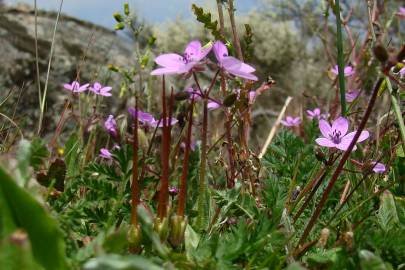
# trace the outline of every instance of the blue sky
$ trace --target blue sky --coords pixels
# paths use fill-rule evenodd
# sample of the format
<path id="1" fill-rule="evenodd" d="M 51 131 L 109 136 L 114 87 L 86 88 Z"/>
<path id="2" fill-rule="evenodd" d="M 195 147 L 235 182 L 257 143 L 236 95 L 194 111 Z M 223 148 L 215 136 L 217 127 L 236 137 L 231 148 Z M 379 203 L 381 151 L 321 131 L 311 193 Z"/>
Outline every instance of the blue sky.
<path id="1" fill-rule="evenodd" d="M 215 3 L 215 0 L 128 0 L 64 0 L 63 11 L 64 13 L 108 27 L 112 27 L 114 25 L 114 21 L 112 17 L 112 13 L 122 10 L 123 2 L 129 2 L 132 9 L 136 10 L 138 16 L 144 19 L 148 22 L 163 22 L 174 18 L 179 15 L 183 18 L 192 18 L 191 5 L 193 3 L 200 5 L 207 3 Z M 255 7 L 260 0 L 235 0 L 235 4 L 239 12 L 245 12 Z M 58 9 L 60 1 L 58 0 L 37 0 L 37 5 L 42 9 L 54 10 Z M 20 2 L 27 3 L 33 5 L 34 0 L 7 0 L 4 2 L 13 4 Z"/>

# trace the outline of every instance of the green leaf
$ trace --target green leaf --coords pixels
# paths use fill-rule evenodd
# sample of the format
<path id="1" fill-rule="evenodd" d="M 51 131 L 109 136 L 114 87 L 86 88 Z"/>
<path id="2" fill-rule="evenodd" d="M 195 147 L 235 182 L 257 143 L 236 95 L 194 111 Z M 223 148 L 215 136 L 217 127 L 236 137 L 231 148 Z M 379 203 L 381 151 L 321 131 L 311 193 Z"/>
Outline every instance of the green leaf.
<path id="1" fill-rule="evenodd" d="M 221 34 L 218 28 L 218 20 L 212 21 L 212 17 L 211 13 L 207 12 L 205 14 L 204 9 L 194 4 L 192 4 L 192 9 L 197 18 L 197 22 L 198 21 L 204 24 L 204 28 L 205 28 L 210 31 L 216 40 L 220 40 L 224 42 L 225 42 L 225 38 Z"/>
<path id="2" fill-rule="evenodd" d="M 361 269 L 366 270 L 389 270 L 393 269 L 391 265 L 384 263 L 384 261 L 378 256 L 371 252 L 367 250 L 361 250 L 359 253 Z"/>
<path id="3" fill-rule="evenodd" d="M 91 259 L 84 266 L 84 270 L 162 270 L 164 269 L 151 261 L 143 257 L 137 256 L 122 256 L 114 254 L 110 254 L 112 255 L 108 255 Z"/>
<path id="4" fill-rule="evenodd" d="M 380 207 L 377 214 L 377 219 L 379 224 L 384 231 L 388 231 L 399 225 L 399 220 L 397 211 L 393 195 L 387 190 L 381 195 L 380 200 Z"/>
<path id="5" fill-rule="evenodd" d="M 54 219 L 52 219 L 40 204 L 26 191 L 20 188 L 2 168 L 0 168 L 0 195 L 3 199 L 0 205 L 1 213 L 8 212 L 12 220 L 11 222 L 17 227 L 23 229 L 27 232 L 32 248 L 33 255 L 36 261 L 46 269 L 53 270 L 66 269 L 65 258 L 65 249 L 62 235 Z"/>
<path id="6" fill-rule="evenodd" d="M 190 257 L 191 252 L 195 250 L 198 246 L 200 240 L 200 236 L 194 231 L 192 227 L 188 224 L 185 231 L 185 247 L 187 255 Z"/>

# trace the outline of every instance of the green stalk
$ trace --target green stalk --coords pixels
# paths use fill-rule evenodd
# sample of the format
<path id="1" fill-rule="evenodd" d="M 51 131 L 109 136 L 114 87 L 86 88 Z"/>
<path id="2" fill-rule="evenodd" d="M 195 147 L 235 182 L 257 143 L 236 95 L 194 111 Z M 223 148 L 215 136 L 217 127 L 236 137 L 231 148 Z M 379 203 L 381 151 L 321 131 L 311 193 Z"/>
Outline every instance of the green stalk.
<path id="1" fill-rule="evenodd" d="M 345 88 L 344 66 L 343 40 L 342 35 L 341 23 L 340 12 L 340 7 L 339 0 L 336 0 L 335 5 L 336 26 L 337 30 L 337 52 L 338 76 L 340 93 L 341 111 L 342 116 L 346 116 L 346 109 Z"/>
<path id="2" fill-rule="evenodd" d="M 400 132 L 402 143 L 402 148 L 404 152 L 405 150 L 405 130 L 404 119 L 403 119 L 399 103 L 393 91 L 392 86 L 390 81 L 386 76 L 385 81 L 387 86 L 389 91 L 390 91 L 391 100 L 393 107 L 395 116 L 396 116 Z"/>

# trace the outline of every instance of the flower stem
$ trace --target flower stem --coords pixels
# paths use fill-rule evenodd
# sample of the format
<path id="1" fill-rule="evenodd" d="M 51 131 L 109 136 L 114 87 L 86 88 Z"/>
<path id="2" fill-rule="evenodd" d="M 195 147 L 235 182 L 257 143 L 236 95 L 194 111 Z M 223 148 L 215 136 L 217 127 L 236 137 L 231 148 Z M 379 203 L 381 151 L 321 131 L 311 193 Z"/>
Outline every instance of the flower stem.
<path id="1" fill-rule="evenodd" d="M 186 205 L 187 185 L 188 164 L 190 152 L 191 144 L 192 127 L 193 123 L 193 116 L 194 98 L 193 98 L 190 106 L 188 120 L 189 121 L 188 126 L 186 138 L 186 145 L 183 160 L 182 169 L 181 182 L 179 195 L 179 199 L 177 213 L 180 216 L 184 217 L 184 213 Z"/>
<path id="2" fill-rule="evenodd" d="M 395 115 L 397 119 L 398 124 L 401 137 L 403 151 L 405 151 L 405 132 L 404 119 L 403 119 L 399 103 L 393 91 L 391 83 L 389 79 L 385 77 L 385 81 L 391 97 L 391 101 Z"/>
<path id="3" fill-rule="evenodd" d="M 337 53 L 338 75 L 340 94 L 341 112 L 342 116 L 346 116 L 346 109 L 345 88 L 344 66 L 344 61 L 343 42 L 341 25 L 340 8 L 339 0 L 336 0 L 335 3 L 336 28 L 337 30 Z"/>
<path id="4" fill-rule="evenodd" d="M 321 199 L 318 204 L 303 233 L 299 241 L 297 249 L 299 249 L 299 246 L 303 245 L 306 239 L 311 231 L 323 208 L 329 195 L 341 172 L 345 163 L 349 157 L 366 124 L 374 106 L 379 90 L 384 79 L 380 78 L 374 87 L 373 92 L 363 117 L 352 141 L 347 149 L 344 153 L 332 176 L 330 181 L 328 185 L 324 191 Z"/>
<path id="5" fill-rule="evenodd" d="M 138 99 L 139 98 L 135 97 L 135 114 L 134 118 L 133 137 L 133 161 L 132 174 L 131 197 L 131 224 L 137 226 L 138 221 L 137 220 L 137 206 L 139 205 L 140 199 L 140 191 L 138 179 L 138 152 L 139 148 L 138 135 Z"/>

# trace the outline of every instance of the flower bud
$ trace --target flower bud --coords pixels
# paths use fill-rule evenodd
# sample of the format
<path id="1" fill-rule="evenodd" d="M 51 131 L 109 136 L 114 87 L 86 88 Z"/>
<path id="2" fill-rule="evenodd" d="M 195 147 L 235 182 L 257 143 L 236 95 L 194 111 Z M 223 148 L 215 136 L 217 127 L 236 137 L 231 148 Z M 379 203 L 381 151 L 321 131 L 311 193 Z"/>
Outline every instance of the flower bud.
<path id="1" fill-rule="evenodd" d="M 155 218 L 153 227 L 154 229 L 157 233 L 158 234 L 161 241 L 165 241 L 167 239 L 168 235 L 168 220 L 166 217 L 162 219 L 158 218 Z"/>
<path id="2" fill-rule="evenodd" d="M 183 91 L 179 92 L 174 95 L 174 99 L 178 101 L 181 101 L 189 99 L 190 95 L 190 93 L 186 91 Z"/>
<path id="3" fill-rule="evenodd" d="M 237 93 L 234 93 L 230 94 L 224 98 L 223 104 L 225 107 L 229 107 L 233 106 L 235 102 L 237 99 Z"/>
<path id="4" fill-rule="evenodd" d="M 315 156 L 318 161 L 325 163 L 326 161 L 326 159 L 324 153 L 318 148 L 316 148 L 315 151 Z"/>
<path id="5" fill-rule="evenodd" d="M 108 67 L 109 70 L 113 72 L 119 72 L 119 68 L 111 64 L 109 64 Z"/>
<path id="6" fill-rule="evenodd" d="M 116 21 L 117 22 L 119 23 L 124 21 L 124 20 L 123 16 L 119 13 L 114 13 L 113 16 Z"/>
<path id="7" fill-rule="evenodd" d="M 117 30 L 123 30 L 125 28 L 125 24 L 123 22 L 121 22 L 117 24 L 116 23 L 115 30 L 119 31 Z"/>
<path id="8" fill-rule="evenodd" d="M 124 4 L 124 13 L 127 17 L 128 16 L 130 12 L 129 5 L 127 2 L 125 3 Z"/>
<path id="9" fill-rule="evenodd" d="M 139 225 L 135 225 L 131 224 L 129 229 L 127 233 L 127 238 L 129 245 L 129 246 L 131 253 L 138 253 L 141 247 L 141 243 L 142 237 L 141 230 Z"/>
<path id="10" fill-rule="evenodd" d="M 383 47 L 380 43 L 373 48 L 373 52 L 377 60 L 378 60 L 382 63 L 384 63 L 388 60 L 389 56 L 387 51 L 384 46 Z"/>
<path id="11" fill-rule="evenodd" d="M 169 241 L 173 246 L 177 246 L 181 245 L 184 241 L 184 237 L 185 231 L 187 224 L 188 221 L 186 217 L 181 216 L 177 215 L 175 215 L 171 217 L 171 228 Z"/>

